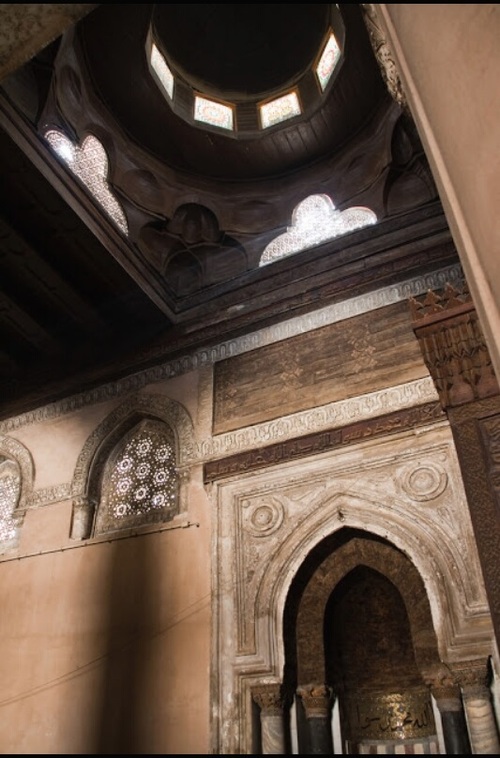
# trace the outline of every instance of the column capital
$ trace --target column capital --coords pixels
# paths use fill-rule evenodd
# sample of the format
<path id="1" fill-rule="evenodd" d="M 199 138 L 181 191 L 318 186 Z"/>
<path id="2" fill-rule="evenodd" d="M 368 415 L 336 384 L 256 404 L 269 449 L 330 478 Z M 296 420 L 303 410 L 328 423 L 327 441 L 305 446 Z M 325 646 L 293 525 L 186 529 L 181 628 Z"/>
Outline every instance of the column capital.
<path id="1" fill-rule="evenodd" d="M 325 684 L 318 684 L 312 683 L 310 684 L 300 685 L 297 689 L 297 694 L 301 697 L 307 718 L 324 718 L 329 716 L 333 700 L 333 689 L 329 686 Z"/>
<path id="2" fill-rule="evenodd" d="M 265 683 L 252 687 L 251 691 L 253 700 L 259 707 L 264 715 L 282 715 L 285 705 L 286 697 L 282 683 Z"/>
<path id="3" fill-rule="evenodd" d="M 430 689 L 431 693 L 435 699 L 440 712 L 458 711 L 462 711 L 463 707 L 460 687 L 457 678 L 447 665 L 441 662 L 427 666 L 421 671 L 423 680 Z"/>
<path id="4" fill-rule="evenodd" d="M 489 679 L 488 662 L 486 659 L 473 660 L 450 664 L 450 666 L 456 679 L 462 690 L 463 698 L 485 698 L 489 699 L 491 695 L 488 684 Z"/>

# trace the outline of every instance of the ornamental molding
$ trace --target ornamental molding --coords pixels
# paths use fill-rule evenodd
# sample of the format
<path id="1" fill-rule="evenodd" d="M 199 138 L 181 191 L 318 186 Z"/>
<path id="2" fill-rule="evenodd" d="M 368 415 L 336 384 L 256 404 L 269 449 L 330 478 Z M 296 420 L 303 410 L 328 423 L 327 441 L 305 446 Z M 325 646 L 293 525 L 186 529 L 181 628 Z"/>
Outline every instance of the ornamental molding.
<path id="1" fill-rule="evenodd" d="M 14 461 L 18 464 L 21 484 L 21 492 L 16 507 L 16 511 L 23 511 L 29 504 L 32 493 L 35 474 L 34 462 L 30 452 L 22 443 L 15 439 L 0 434 L 0 461 L 2 456 Z"/>
<path id="2" fill-rule="evenodd" d="M 376 4 L 361 4 L 362 14 L 368 33 L 374 54 L 380 69 L 382 77 L 391 96 L 398 105 L 408 112 L 409 112 L 408 104 L 401 80 L 393 54 L 379 20 Z"/>
<path id="3" fill-rule="evenodd" d="M 49 505 L 67 500 L 71 498 L 71 483 L 62 483 L 60 484 L 35 490 L 28 499 L 27 504 L 28 508 L 37 508 Z"/>
<path id="4" fill-rule="evenodd" d="M 448 283 L 463 281 L 463 273 L 460 265 L 456 264 L 434 272 L 413 278 L 373 292 L 338 303 L 333 304 L 308 314 L 288 320 L 243 336 L 201 349 L 195 352 L 130 375 L 122 379 L 104 384 L 92 390 L 76 394 L 64 399 L 13 417 L 0 422 L 0 434 L 6 434 L 28 425 L 50 421 L 83 408 L 138 391 L 148 385 L 164 381 L 214 364 L 219 361 L 340 321 L 403 301 L 432 289 L 442 288 Z"/>
<path id="5" fill-rule="evenodd" d="M 478 562 L 470 523 L 467 518 L 465 496 L 458 482 L 458 466 L 448 428 L 436 428 L 422 432 L 420 441 L 408 433 L 404 439 L 369 443 L 362 458 L 356 450 L 333 451 L 319 460 L 284 465 L 272 470 L 244 475 L 219 487 L 218 509 L 222 520 L 229 517 L 234 526 L 234 548 L 238 569 L 237 586 L 244 588 L 237 593 L 235 615 L 238 655 L 257 655 L 259 646 L 258 637 L 260 633 L 250 610 L 258 602 L 261 608 L 256 617 L 272 602 L 274 587 L 269 579 L 278 569 L 277 556 L 295 552 L 312 537 L 314 542 L 338 529 L 349 526 L 384 536 L 401 549 L 422 551 L 413 560 L 430 592 L 439 596 L 443 611 L 441 620 L 442 648 L 452 658 L 460 647 L 479 643 L 488 614 L 483 588 L 470 567 Z M 401 484 L 408 472 L 431 466 L 446 474 L 445 486 L 430 505 L 408 496 Z M 444 577 L 446 586 L 453 581 L 455 589 L 453 598 L 443 596 L 440 582 Z"/>
<path id="6" fill-rule="evenodd" d="M 206 461 L 289 440 L 309 434 L 349 426 L 355 422 L 378 417 L 397 411 L 437 401 L 438 397 L 431 378 L 427 377 L 412 382 L 341 401 L 337 401 L 305 411 L 288 415 L 272 421 L 254 425 L 206 439 L 197 446 L 197 458 Z"/>
<path id="7" fill-rule="evenodd" d="M 484 335 L 467 286 L 464 282 L 455 284 L 447 283 L 442 292 L 430 290 L 423 296 L 410 298 L 409 302 L 413 319 L 412 326 L 419 343 L 424 361 L 434 381 L 443 408 L 455 407 L 499 394 L 500 390 Z"/>

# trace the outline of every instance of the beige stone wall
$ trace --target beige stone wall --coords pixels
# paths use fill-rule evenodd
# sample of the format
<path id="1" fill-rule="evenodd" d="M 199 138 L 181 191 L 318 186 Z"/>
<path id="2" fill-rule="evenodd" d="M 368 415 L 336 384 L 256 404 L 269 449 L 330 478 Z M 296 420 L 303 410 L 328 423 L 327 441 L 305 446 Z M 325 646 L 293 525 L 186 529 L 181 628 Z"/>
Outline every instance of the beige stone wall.
<path id="1" fill-rule="evenodd" d="M 500 183 L 496 159 L 499 149 L 500 98 L 498 92 L 500 69 L 500 6 L 496 4 L 377 4 L 373 6 L 399 72 L 407 102 L 414 117 L 436 181 L 447 217 L 481 321 L 497 376 L 500 372 L 500 261 L 497 253 L 500 243 L 500 224 L 497 210 L 500 197 Z"/>
<path id="2" fill-rule="evenodd" d="M 34 495 L 24 520 L 17 549 L 0 555 L 0 636 L 3 642 L 0 655 L 0 700 L 3 708 L 0 723 L 0 753 L 208 753 L 211 612 L 210 551 L 210 513 L 202 483 L 201 466 L 192 465 L 187 489 L 187 510 L 158 530 L 148 529 L 129 539 L 99 538 L 81 542 L 70 539 L 72 504 L 70 489 L 77 458 L 89 435 L 126 397 L 120 397 L 22 426 L 9 436 L 23 443 L 33 458 L 35 472 Z M 155 395 L 182 403 L 196 422 L 197 413 L 197 375 L 193 373 L 153 387 Z"/>

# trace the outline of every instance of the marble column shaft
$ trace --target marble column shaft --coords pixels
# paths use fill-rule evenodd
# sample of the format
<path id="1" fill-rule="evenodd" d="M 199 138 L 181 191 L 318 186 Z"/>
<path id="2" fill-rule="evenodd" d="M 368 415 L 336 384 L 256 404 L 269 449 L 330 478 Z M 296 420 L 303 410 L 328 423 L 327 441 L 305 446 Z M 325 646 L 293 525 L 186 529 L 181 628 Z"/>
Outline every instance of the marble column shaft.
<path id="1" fill-rule="evenodd" d="M 260 709 L 261 737 L 261 746 L 263 754 L 287 754 L 285 733 L 284 710 L 285 703 L 283 694 L 282 687 L 279 683 L 265 684 L 252 688 L 252 697 Z"/>
<path id="2" fill-rule="evenodd" d="M 500 744 L 493 706 L 491 692 L 487 684 L 488 679 L 485 661 L 473 661 L 466 665 L 454 666 L 454 671 L 462 691 L 462 696 L 466 713 L 472 752 L 476 754 L 500 754 Z"/>

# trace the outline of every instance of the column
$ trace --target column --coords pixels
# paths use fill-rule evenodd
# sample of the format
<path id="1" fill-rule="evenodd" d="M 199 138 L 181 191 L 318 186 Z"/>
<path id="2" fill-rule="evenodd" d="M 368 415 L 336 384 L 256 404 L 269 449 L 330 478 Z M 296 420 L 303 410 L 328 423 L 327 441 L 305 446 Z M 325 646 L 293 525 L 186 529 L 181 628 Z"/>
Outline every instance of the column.
<path id="1" fill-rule="evenodd" d="M 71 527 L 71 539 L 78 540 L 88 539 L 91 535 L 93 521 L 96 505 L 95 501 L 86 495 L 82 495 L 73 498 L 73 505 Z"/>
<path id="2" fill-rule="evenodd" d="M 333 743 L 331 725 L 331 713 L 333 701 L 333 689 L 325 684 L 307 684 L 298 687 L 297 692 L 301 699 L 305 714 L 308 728 L 309 754 L 333 754 Z"/>
<path id="3" fill-rule="evenodd" d="M 284 713 L 285 701 L 282 685 L 279 683 L 272 683 L 268 684 L 263 684 L 252 688 L 252 697 L 254 701 L 260 708 L 261 738 L 262 754 L 286 754 L 287 750 L 286 746 Z"/>
<path id="4" fill-rule="evenodd" d="M 431 687 L 431 692 L 436 701 L 437 706 L 440 713 L 446 754 L 471 754 L 471 749 L 461 694 L 459 687 L 456 685 L 447 687 Z"/>
<path id="5" fill-rule="evenodd" d="M 477 754 L 500 754 L 500 743 L 494 713 L 491 693 L 488 683 L 487 661 L 481 660 L 458 664 L 454 664 L 452 668 L 462 690 L 462 696 L 467 717 L 472 753 Z"/>
<path id="6" fill-rule="evenodd" d="M 421 672 L 424 680 L 431 692 L 436 702 L 440 714 L 446 754 L 471 754 L 471 750 L 463 703 L 459 684 L 453 673 L 446 664 L 440 662 L 425 667 Z"/>

